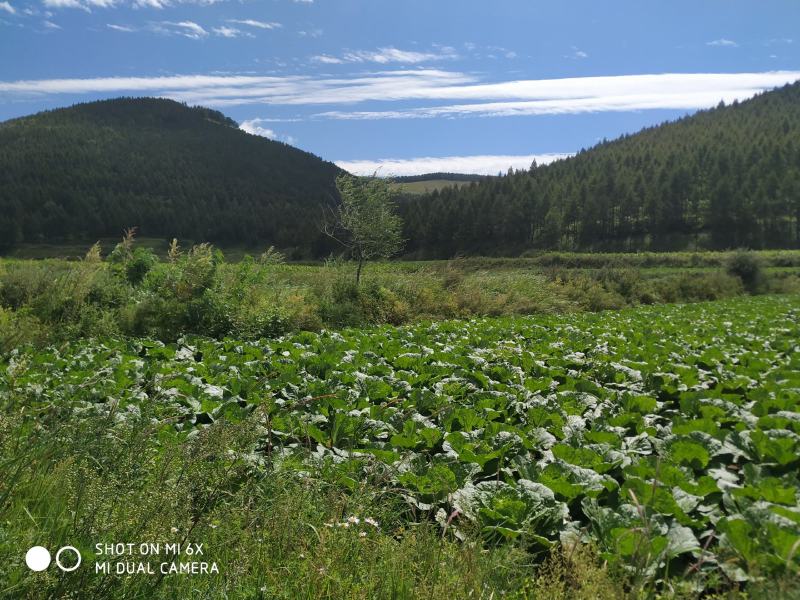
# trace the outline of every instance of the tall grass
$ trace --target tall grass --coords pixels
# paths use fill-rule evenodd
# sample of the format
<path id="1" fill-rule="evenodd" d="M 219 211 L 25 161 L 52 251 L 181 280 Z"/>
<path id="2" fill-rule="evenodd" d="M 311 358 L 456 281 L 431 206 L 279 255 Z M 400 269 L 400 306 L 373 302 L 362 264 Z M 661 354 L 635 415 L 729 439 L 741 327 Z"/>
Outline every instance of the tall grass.
<path id="1" fill-rule="evenodd" d="M 693 255 L 544 255 L 528 259 L 463 259 L 425 263 L 376 263 L 367 266 L 362 286 L 353 284 L 353 265 L 335 260 L 322 265 L 284 264 L 282 254 L 270 248 L 256 260 L 248 256 L 236 263 L 227 263 L 221 252 L 205 244 L 184 251 L 174 242 L 163 262 L 149 248 L 136 246 L 130 235 L 103 261 L 100 246 L 94 245 L 83 260 L 0 261 L 0 353 L 27 342 L 46 343 L 79 337 L 150 336 L 170 341 L 185 333 L 253 339 L 276 336 L 292 330 L 383 324 L 402 324 L 415 320 L 613 309 L 640 304 L 713 300 L 750 292 L 797 292 L 800 288 L 799 268 L 766 266 L 793 262 L 800 253 L 789 251 L 748 254 L 706 253 L 699 260 Z M 742 269 L 752 262 L 758 263 L 757 281 Z M 651 268 L 631 268 L 631 264 L 663 265 Z"/>
<path id="2" fill-rule="evenodd" d="M 532 557 L 519 547 L 484 548 L 475 540 L 464 543 L 444 537 L 436 523 L 410 521 L 403 499 L 381 492 L 369 475 L 355 488 L 343 486 L 326 464 L 300 470 L 254 455 L 260 428 L 258 415 L 239 424 L 217 423 L 193 438 L 164 437 L 152 423 L 152 406 L 141 404 L 140 412 L 119 420 L 108 414 L 82 418 L 52 410 L 32 417 L 17 398 L 5 403 L 0 420 L 0 508 L 4 520 L 0 542 L 0 597 L 5 598 L 297 598 L 487 598 L 526 588 L 542 589 Z M 218 564 L 219 574 L 188 576 L 132 575 L 128 577 L 95 573 L 94 561 L 151 561 L 156 571 L 163 558 L 102 556 L 95 553 L 95 543 L 133 542 L 204 544 L 203 560 Z M 69 544 L 81 550 L 84 565 L 70 574 L 52 568 L 37 574 L 26 569 L 23 553 L 34 544 L 54 548 Z M 588 554 L 581 561 L 592 570 L 592 579 L 581 579 L 600 590 L 622 590 L 598 564 L 594 555 Z"/>

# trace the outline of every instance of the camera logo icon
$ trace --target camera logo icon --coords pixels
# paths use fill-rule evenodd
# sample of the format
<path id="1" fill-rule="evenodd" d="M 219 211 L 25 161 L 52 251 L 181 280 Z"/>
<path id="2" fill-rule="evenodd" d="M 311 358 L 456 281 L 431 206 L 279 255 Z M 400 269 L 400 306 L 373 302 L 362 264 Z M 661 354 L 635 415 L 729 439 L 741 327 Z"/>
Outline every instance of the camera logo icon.
<path id="1" fill-rule="evenodd" d="M 82 561 L 82 557 L 78 549 L 72 546 L 64 546 L 57 551 L 55 557 L 55 562 L 58 568 L 64 572 L 71 572 L 76 570 L 80 565 Z M 48 549 L 42 546 L 33 546 L 27 552 L 25 556 L 26 565 L 34 572 L 40 572 L 46 570 L 50 565 L 52 560 L 51 555 Z M 74 553 L 76 560 L 75 564 L 69 566 L 65 566 L 62 561 L 62 556 L 65 552 Z"/>

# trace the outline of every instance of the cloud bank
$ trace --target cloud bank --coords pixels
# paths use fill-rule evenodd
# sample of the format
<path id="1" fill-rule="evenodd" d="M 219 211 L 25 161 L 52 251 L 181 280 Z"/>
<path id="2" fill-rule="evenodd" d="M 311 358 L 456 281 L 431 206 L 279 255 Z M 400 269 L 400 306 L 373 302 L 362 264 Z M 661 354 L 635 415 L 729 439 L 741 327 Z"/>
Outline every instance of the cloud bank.
<path id="1" fill-rule="evenodd" d="M 488 175 L 496 175 L 500 172 L 505 173 L 511 166 L 515 169 L 528 169 L 534 160 L 539 164 L 547 164 L 571 156 L 571 154 L 510 155 L 486 155 L 412 158 L 408 159 L 393 159 L 334 161 L 338 166 L 356 175 L 371 175 L 376 172 L 381 176 L 406 176 L 440 172 Z"/>
<path id="2" fill-rule="evenodd" d="M 235 76 L 184 75 L 157 77 L 125 77 L 0 81 L 0 96 L 84 95 L 143 93 L 196 104 L 219 107 L 240 105 L 329 106 L 332 110 L 317 111 L 312 118 L 327 119 L 358 119 L 447 118 L 471 116 L 493 117 L 661 109 L 690 110 L 711 107 L 721 101 L 744 100 L 759 92 L 800 80 L 800 71 L 778 71 L 755 73 L 676 73 L 483 82 L 474 75 L 435 69 L 399 69 L 346 76 Z M 193 21 L 157 23 L 163 32 L 198 39 L 208 36 L 208 32 Z M 389 107 L 385 110 L 353 110 L 350 106 L 367 102 L 378 102 L 384 105 L 403 101 L 402 107 Z"/>

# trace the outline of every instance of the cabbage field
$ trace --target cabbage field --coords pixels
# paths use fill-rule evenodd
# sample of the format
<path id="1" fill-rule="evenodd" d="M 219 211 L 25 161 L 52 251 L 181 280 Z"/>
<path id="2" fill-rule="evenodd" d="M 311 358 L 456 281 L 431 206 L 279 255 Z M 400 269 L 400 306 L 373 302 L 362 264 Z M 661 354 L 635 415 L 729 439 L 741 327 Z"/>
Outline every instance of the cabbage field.
<path id="1" fill-rule="evenodd" d="M 258 420 L 259 437 L 245 456 L 253 468 L 269 470 L 288 465 L 299 471 L 327 463 L 344 489 L 356 488 L 363 477 L 382 472 L 386 487 L 404 499 L 406 520 L 437 522 L 444 536 L 457 540 L 477 532 L 487 548 L 511 543 L 542 555 L 552 545 L 580 540 L 594 544 L 601 558 L 642 580 L 683 579 L 699 590 L 798 573 L 800 562 L 800 298 L 774 296 L 689 305 L 658 306 L 592 314 L 434 322 L 403 327 L 300 333 L 258 344 L 185 337 L 175 345 L 152 341 L 79 341 L 44 350 L 11 352 L 1 370 L 0 396 L 45 429 L 48 420 L 104 417 L 112 429 L 138 417 L 142 402 L 153 401 L 154 444 L 189 439 L 218 421 Z"/>

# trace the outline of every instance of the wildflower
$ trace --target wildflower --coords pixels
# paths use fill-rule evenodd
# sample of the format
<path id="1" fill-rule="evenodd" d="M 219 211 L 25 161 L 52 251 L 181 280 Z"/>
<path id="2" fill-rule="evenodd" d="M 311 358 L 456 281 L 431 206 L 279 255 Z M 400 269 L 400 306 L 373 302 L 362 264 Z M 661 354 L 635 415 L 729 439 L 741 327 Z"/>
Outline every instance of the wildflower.
<path id="1" fill-rule="evenodd" d="M 359 537 L 364 538 L 367 536 L 367 532 L 366 531 L 362 531 L 359 533 Z"/>
<path id="2" fill-rule="evenodd" d="M 379 526 L 378 522 L 374 519 L 368 517 L 364 519 L 364 523 L 371 525 L 376 528 L 380 527 Z"/>
<path id="3" fill-rule="evenodd" d="M 360 519 L 358 517 L 354 516 L 350 516 L 349 518 L 348 516 L 347 522 L 353 524 L 358 524 L 360 523 Z"/>
<path id="4" fill-rule="evenodd" d="M 170 530 L 172 534 L 177 534 L 179 530 L 178 528 L 173 526 Z"/>

